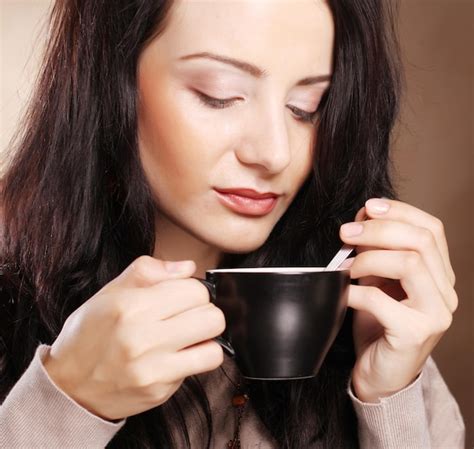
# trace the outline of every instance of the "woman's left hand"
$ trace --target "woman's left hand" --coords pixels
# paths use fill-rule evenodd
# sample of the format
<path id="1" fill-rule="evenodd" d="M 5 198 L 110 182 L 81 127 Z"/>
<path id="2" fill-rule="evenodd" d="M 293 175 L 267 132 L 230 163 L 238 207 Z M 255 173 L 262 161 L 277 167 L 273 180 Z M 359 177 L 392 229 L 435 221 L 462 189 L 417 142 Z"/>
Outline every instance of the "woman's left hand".
<path id="1" fill-rule="evenodd" d="M 350 268 L 351 278 L 359 280 L 359 285 L 350 285 L 348 306 L 355 309 L 353 326 L 354 340 L 357 358 L 352 374 L 352 387 L 357 397 L 364 402 L 378 402 L 379 398 L 389 396 L 406 387 L 416 379 L 433 349 L 452 322 L 452 315 L 457 307 L 458 299 L 454 289 L 455 277 L 449 258 L 447 242 L 442 221 L 406 203 L 385 199 L 370 199 L 356 215 L 355 222 L 343 225 L 340 231 L 342 241 L 356 246 L 357 255 L 353 259 Z"/>

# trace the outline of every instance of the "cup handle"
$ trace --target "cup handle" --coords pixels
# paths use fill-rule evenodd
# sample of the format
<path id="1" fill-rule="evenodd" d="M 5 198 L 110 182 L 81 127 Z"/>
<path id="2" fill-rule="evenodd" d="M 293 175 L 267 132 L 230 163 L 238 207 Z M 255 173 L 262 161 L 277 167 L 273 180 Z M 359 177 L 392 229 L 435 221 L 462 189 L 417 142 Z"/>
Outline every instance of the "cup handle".
<path id="1" fill-rule="evenodd" d="M 227 354 L 233 358 L 235 358 L 235 351 L 230 342 L 223 337 L 219 336 L 212 339 L 220 345 Z M 211 282 L 207 280 L 201 278 L 195 277 L 191 277 L 202 283 L 208 290 L 211 298 L 211 302 L 215 302 L 216 298 L 216 290 L 215 285 Z"/>

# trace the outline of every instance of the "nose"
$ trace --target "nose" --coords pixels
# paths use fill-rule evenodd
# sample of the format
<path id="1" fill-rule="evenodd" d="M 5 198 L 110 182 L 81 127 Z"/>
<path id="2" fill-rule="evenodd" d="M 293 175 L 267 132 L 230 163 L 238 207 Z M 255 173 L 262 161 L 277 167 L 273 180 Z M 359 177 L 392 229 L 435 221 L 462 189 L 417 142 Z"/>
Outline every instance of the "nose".
<path id="1" fill-rule="evenodd" d="M 291 151 L 287 126 L 285 119 L 285 112 L 281 107 L 277 108 L 274 104 L 274 108 L 269 108 L 265 111 L 260 110 L 257 117 L 248 124 L 248 128 L 245 132 L 245 136 L 235 153 L 240 162 L 247 165 L 256 165 L 264 168 L 267 173 L 272 174 L 276 174 L 284 170 L 291 163 Z"/>

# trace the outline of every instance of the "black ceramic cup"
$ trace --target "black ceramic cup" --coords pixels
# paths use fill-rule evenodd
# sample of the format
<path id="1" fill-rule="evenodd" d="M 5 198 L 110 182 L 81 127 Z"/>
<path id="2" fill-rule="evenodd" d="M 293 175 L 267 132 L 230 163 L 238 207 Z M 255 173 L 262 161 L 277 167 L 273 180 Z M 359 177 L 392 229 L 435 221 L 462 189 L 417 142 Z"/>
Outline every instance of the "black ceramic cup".
<path id="1" fill-rule="evenodd" d="M 347 307 L 347 298 L 350 281 L 349 270 L 323 271 L 323 268 L 290 268 L 266 268 L 220 269 L 206 271 L 206 279 L 195 278 L 208 288 L 212 302 L 223 311 L 226 319 L 226 328 L 223 334 L 215 339 L 235 361 L 243 376 L 248 379 L 276 380 L 308 378 L 316 375 L 342 324 Z"/>

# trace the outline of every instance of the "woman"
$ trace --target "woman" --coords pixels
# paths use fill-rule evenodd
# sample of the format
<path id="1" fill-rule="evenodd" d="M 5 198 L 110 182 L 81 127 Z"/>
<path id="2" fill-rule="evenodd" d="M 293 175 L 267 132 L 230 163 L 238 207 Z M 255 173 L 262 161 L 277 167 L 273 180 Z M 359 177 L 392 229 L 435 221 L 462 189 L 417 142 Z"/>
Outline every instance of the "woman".
<path id="1" fill-rule="evenodd" d="M 395 198 L 389 175 L 389 137 L 399 103 L 398 63 L 390 10 L 378 0 L 281 2 L 103 1 L 57 1 L 52 12 L 52 26 L 42 74 L 2 187 L 3 214 L 0 393 L 1 447 L 100 447 L 121 448 L 214 447 L 353 448 L 410 447 L 462 447 L 464 429 L 458 408 L 429 355 L 450 324 L 457 304 L 452 270 L 441 221 Z M 219 267 L 324 265 L 342 242 L 357 246 L 357 255 L 351 259 L 350 311 L 340 332 L 317 377 L 309 380 L 241 384 L 238 371 L 213 339 L 226 327 L 221 311 L 211 304 L 205 288 L 191 276 L 203 277 L 206 269 Z M 235 388 L 251 398 L 234 411 L 231 402 Z M 272 198 L 248 199 L 265 192 Z"/>

